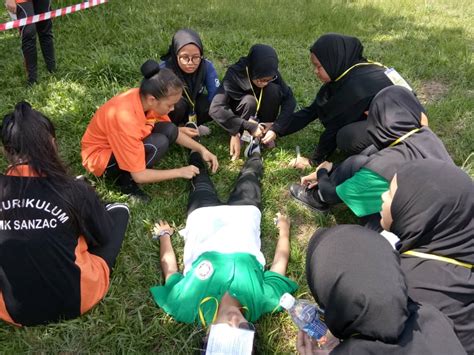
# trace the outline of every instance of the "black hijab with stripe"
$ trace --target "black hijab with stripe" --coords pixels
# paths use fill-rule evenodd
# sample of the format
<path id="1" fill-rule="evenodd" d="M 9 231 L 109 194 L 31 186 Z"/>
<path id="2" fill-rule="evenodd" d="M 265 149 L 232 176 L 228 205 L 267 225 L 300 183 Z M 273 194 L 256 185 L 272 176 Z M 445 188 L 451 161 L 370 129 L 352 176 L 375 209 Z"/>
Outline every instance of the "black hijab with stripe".
<path id="1" fill-rule="evenodd" d="M 426 126 L 421 126 L 421 114 L 425 112 L 424 108 L 412 92 L 402 86 L 390 86 L 380 91 L 374 98 L 369 108 L 368 121 L 368 132 L 373 144 L 381 151 L 371 156 L 364 167 L 373 171 L 390 181 L 398 170 L 406 163 L 413 160 L 430 158 L 442 160 L 452 163 L 452 160 L 440 139 Z M 397 140 L 412 131 L 414 133 L 392 146 Z"/>
<path id="2" fill-rule="evenodd" d="M 325 311 L 325 321 L 333 334 L 344 341 L 333 350 L 332 354 L 464 354 L 463 350 L 448 319 L 440 312 L 430 305 L 413 303 L 408 297 L 405 279 L 400 266 L 398 255 L 384 238 L 375 232 L 357 225 L 340 225 L 332 228 L 320 230 L 313 236 L 309 243 L 306 266 L 309 287 L 316 300 Z"/>
<path id="3" fill-rule="evenodd" d="M 461 169 L 450 163 L 437 160 L 425 159 L 410 162 L 397 172 L 396 179 L 398 187 L 394 195 L 391 207 L 393 221 L 390 230 L 401 239 L 397 246 L 401 254 L 409 250 L 447 257 L 468 264 L 474 265 L 474 185 L 472 179 Z M 433 304 L 453 320 L 456 333 L 468 353 L 474 353 L 474 275 L 472 269 L 437 260 L 429 260 L 402 254 L 401 264 L 409 287 L 409 295 L 416 300 Z"/>
<path id="4" fill-rule="evenodd" d="M 198 33 L 191 29 L 179 29 L 174 35 L 171 43 L 168 52 L 160 58 L 165 62 L 165 67 L 173 70 L 184 83 L 190 97 L 195 101 L 197 96 L 205 83 L 206 73 L 206 68 L 205 59 L 201 60 L 199 65 L 195 72 L 189 74 L 182 71 L 179 66 L 177 57 L 180 49 L 189 44 L 193 44 L 199 48 L 202 57 L 204 54 L 203 44 Z"/>
<path id="5" fill-rule="evenodd" d="M 333 119 L 345 112 L 348 108 L 365 99 L 370 99 L 382 89 L 393 84 L 384 73 L 386 68 L 375 65 L 366 65 L 357 67 L 351 70 L 339 80 L 334 81 L 343 73 L 354 65 L 360 63 L 367 63 L 367 59 L 363 57 L 363 47 L 359 39 L 355 37 L 348 36 L 335 33 L 329 33 L 320 37 L 312 46 L 310 50 L 317 58 L 330 77 L 331 81 L 323 85 L 318 92 L 316 99 L 318 110 L 318 116 L 324 126 L 337 126 L 339 122 L 332 122 Z"/>

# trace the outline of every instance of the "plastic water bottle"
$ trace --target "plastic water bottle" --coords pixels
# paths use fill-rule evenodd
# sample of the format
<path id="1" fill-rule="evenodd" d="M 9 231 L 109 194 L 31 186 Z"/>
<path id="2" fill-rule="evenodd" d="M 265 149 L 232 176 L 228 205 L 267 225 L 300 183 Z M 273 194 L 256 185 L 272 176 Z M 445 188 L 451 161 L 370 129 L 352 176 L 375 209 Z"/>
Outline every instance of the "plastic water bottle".
<path id="1" fill-rule="evenodd" d="M 296 300 L 289 292 L 282 295 L 280 302 L 280 306 L 287 310 L 297 327 L 307 333 L 308 335 L 316 340 L 320 348 L 326 350 L 331 350 L 339 344 L 339 340 L 331 334 L 324 322 L 324 311 L 317 306 L 317 304 L 304 300 Z"/>

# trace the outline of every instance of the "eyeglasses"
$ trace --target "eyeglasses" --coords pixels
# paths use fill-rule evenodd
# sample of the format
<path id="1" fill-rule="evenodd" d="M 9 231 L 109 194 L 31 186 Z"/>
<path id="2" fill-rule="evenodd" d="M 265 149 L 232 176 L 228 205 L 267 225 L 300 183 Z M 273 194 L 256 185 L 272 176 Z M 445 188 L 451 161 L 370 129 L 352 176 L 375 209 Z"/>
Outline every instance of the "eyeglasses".
<path id="1" fill-rule="evenodd" d="M 202 56 L 191 56 L 193 57 L 187 56 L 178 56 L 178 60 L 179 60 L 181 64 L 188 64 L 192 63 L 197 65 L 198 64 L 201 62 L 202 58 Z"/>
<path id="2" fill-rule="evenodd" d="M 267 79 L 269 78 L 261 78 L 255 79 L 255 81 L 261 84 L 267 84 L 274 81 L 278 78 L 278 75 L 275 75 L 274 77 Z"/>

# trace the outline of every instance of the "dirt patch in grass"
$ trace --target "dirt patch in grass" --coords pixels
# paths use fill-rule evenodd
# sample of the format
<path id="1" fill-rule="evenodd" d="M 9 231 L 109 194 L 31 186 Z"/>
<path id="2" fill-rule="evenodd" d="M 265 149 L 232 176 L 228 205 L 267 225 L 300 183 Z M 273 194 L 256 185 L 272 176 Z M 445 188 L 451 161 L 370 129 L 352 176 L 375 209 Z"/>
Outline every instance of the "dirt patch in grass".
<path id="1" fill-rule="evenodd" d="M 430 104 L 438 101 L 443 98 L 449 89 L 448 85 L 441 82 L 435 81 L 425 81 L 422 85 L 417 91 L 418 98 L 423 105 Z"/>

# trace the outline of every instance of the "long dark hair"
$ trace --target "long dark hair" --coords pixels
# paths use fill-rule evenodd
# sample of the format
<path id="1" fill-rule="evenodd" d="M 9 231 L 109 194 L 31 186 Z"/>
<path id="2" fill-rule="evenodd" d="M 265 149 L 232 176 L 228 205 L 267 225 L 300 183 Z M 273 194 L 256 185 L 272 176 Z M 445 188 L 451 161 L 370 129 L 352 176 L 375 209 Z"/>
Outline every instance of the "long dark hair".
<path id="1" fill-rule="evenodd" d="M 140 86 L 140 93 L 142 96 L 151 95 L 157 99 L 159 99 L 179 92 L 183 90 L 183 83 L 172 70 L 165 68 L 160 68 L 158 62 L 151 60 L 147 60 L 141 67 L 141 71 L 144 77 Z"/>
<path id="2" fill-rule="evenodd" d="M 2 142 L 8 162 L 13 166 L 20 164 L 28 164 L 33 171 L 38 175 L 53 179 L 60 183 L 72 180 L 69 176 L 66 168 L 59 157 L 55 141 L 56 136 L 54 127 L 50 119 L 41 113 L 33 109 L 29 103 L 22 101 L 17 104 L 14 111 L 4 117 L 1 128 L 1 138 Z"/>

